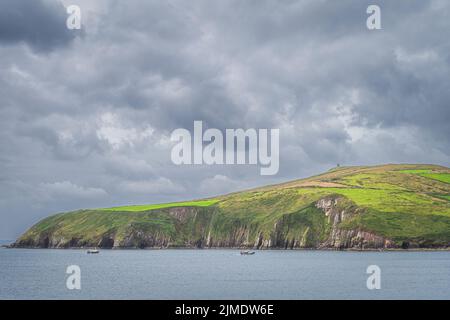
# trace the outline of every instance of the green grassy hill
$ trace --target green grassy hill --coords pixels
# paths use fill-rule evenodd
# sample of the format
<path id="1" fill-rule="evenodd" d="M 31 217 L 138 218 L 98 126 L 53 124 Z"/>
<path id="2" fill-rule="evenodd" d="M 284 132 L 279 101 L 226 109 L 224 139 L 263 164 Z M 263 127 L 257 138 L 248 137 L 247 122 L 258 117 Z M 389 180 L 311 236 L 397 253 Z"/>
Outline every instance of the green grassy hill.
<path id="1" fill-rule="evenodd" d="M 15 247 L 115 247 L 134 248 L 157 247 L 225 247 L 270 248 L 349 248 L 367 249 L 372 248 L 429 248 L 450 246 L 450 168 L 432 165 L 383 165 L 367 167 L 339 167 L 317 176 L 198 201 L 151 205 L 119 207 L 78 211 L 58 214 L 42 220 L 30 229 L 16 241 Z"/>

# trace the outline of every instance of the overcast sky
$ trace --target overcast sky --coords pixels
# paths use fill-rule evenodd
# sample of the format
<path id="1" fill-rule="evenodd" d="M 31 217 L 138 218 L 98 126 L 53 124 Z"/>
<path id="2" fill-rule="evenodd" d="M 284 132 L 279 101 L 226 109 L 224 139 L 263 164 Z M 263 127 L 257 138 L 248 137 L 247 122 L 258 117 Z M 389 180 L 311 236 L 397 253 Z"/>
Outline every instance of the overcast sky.
<path id="1" fill-rule="evenodd" d="M 160 202 L 198 198 L 317 174 L 336 165 L 365 165 L 385 163 L 431 163 L 450 166 L 450 3 L 446 0 L 418 1 L 255 1 L 114 1 L 0 0 L 0 239 L 13 239 L 41 218 L 57 212 L 85 208 Z M 274 176 L 260 176 L 258 166 L 175 166 L 170 159 L 170 133 L 177 128 L 193 129 L 193 120 L 201 120 L 209 128 L 280 128 L 280 172 Z M 67 30 L 65 5 L 78 4 L 82 11 L 82 30 Z M 366 29 L 367 6 L 373 2 L 381 6 L 382 30 Z"/>

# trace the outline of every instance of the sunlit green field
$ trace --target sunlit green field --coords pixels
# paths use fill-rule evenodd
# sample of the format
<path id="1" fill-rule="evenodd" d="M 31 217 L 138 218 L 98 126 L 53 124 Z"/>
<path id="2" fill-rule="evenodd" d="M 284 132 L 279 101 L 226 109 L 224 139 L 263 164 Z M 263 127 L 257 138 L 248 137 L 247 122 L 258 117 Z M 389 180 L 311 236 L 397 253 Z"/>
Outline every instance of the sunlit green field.
<path id="1" fill-rule="evenodd" d="M 434 173 L 429 170 L 402 170 L 401 172 L 413 174 L 417 174 L 421 176 L 429 178 L 450 184 L 450 174 L 448 173 Z"/>
<path id="2" fill-rule="evenodd" d="M 166 208 L 177 207 L 207 207 L 212 205 L 218 202 L 218 200 L 203 200 L 195 201 L 179 202 L 160 204 L 138 205 L 123 206 L 101 209 L 104 210 L 110 211 L 135 212 L 146 211 Z"/>

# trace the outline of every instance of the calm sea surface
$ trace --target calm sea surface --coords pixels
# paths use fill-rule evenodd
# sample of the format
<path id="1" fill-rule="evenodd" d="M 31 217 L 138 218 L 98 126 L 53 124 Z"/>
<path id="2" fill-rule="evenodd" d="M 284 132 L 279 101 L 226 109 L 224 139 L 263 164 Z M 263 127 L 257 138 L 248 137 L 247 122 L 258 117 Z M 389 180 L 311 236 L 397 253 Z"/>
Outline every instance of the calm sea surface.
<path id="1" fill-rule="evenodd" d="M 450 252 L 337 252 L 315 251 L 258 251 L 252 256 L 241 256 L 237 250 L 103 250 L 97 255 L 88 255 L 85 250 L 49 250 L 7 249 L 1 248 L 0 253 L 0 299 L 233 299 L 440 299 L 450 299 Z M 81 290 L 67 290 L 66 285 L 66 268 L 70 265 L 78 265 L 81 269 Z M 381 269 L 381 290 L 368 290 L 366 286 L 367 275 L 366 270 L 369 265 L 378 265 Z"/>

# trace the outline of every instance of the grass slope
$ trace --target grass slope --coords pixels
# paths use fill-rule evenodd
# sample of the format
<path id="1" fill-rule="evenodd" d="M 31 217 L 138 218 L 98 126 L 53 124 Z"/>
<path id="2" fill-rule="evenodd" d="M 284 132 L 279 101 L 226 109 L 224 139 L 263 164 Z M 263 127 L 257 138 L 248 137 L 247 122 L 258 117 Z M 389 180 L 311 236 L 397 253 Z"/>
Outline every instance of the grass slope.
<path id="1" fill-rule="evenodd" d="M 43 235 L 50 235 L 65 239 L 81 239 L 87 243 L 98 241 L 106 235 L 110 235 L 120 242 L 128 237 L 133 231 L 137 234 L 153 234 L 163 239 L 169 239 L 172 246 L 182 246 L 187 242 L 192 243 L 206 241 L 206 235 L 219 243 L 229 244 L 245 235 L 250 243 L 257 237 L 269 238 L 276 242 L 280 234 L 280 244 L 299 241 L 305 245 L 318 243 L 328 236 L 330 226 L 323 212 L 313 206 L 316 201 L 330 196 L 344 198 L 349 207 L 359 208 L 361 213 L 342 223 L 342 228 L 364 230 L 399 242 L 406 241 L 414 241 L 423 245 L 436 245 L 445 246 L 450 244 L 450 168 L 432 165 L 383 165 L 376 166 L 339 167 L 319 175 L 308 178 L 231 194 L 205 200 L 152 205 L 128 206 L 90 210 L 83 210 L 55 215 L 41 221 L 25 233 L 19 240 L 26 244 Z M 181 218 L 170 213 L 170 208 L 185 208 L 191 210 Z"/>
<path id="2" fill-rule="evenodd" d="M 138 212 L 153 210 L 158 209 L 176 207 L 207 207 L 215 204 L 219 200 L 197 200 L 199 201 L 176 202 L 173 203 L 157 204 L 141 205 L 123 206 L 101 209 L 99 210 L 114 211 Z"/>

